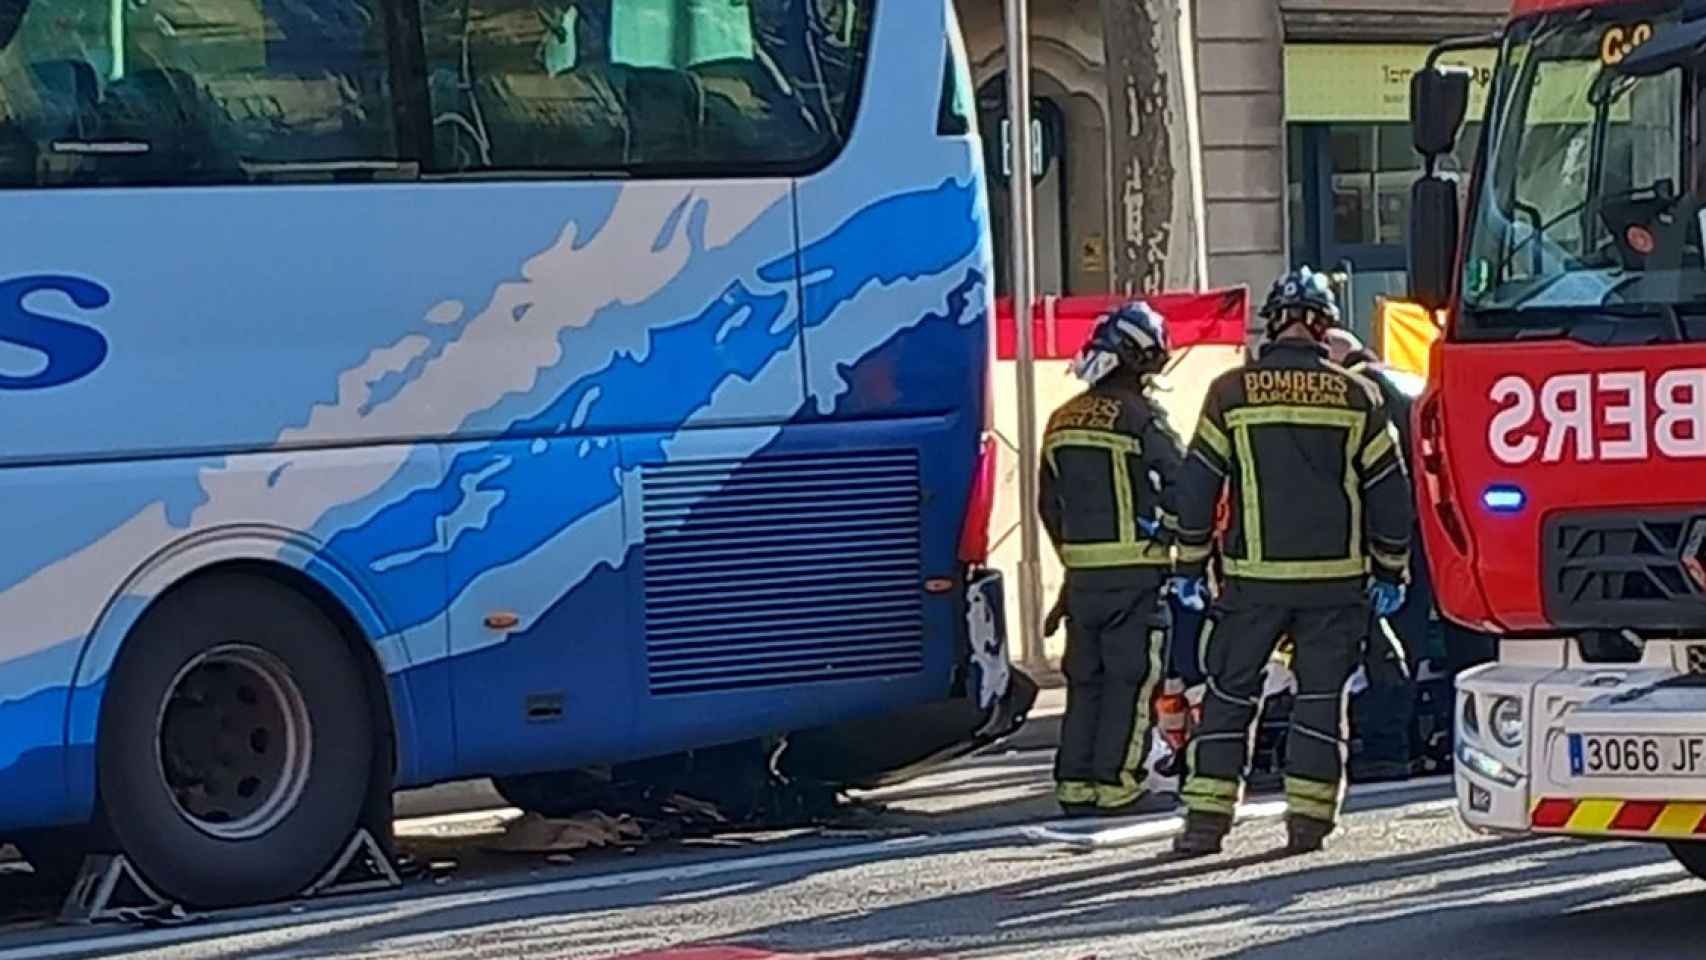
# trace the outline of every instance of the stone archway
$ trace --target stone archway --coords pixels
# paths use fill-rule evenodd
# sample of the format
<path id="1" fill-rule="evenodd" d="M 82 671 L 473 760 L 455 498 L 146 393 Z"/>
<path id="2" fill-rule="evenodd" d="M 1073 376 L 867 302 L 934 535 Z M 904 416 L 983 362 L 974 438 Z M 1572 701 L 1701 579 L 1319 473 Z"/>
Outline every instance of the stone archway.
<path id="1" fill-rule="evenodd" d="M 1109 174 L 1105 82 L 1100 61 L 1099 36 L 1079 35 L 1078 25 L 1040 17 L 1033 40 L 1033 93 L 1051 106 L 1060 126 L 1060 163 L 1038 187 L 1037 210 L 1038 290 L 1040 294 L 1078 294 L 1107 292 L 1110 288 L 1107 257 L 1113 212 Z M 971 46 L 974 79 L 979 93 L 980 118 L 990 157 L 999 157 L 1000 118 L 1005 112 L 1005 52 L 987 25 L 968 17 L 968 43 L 981 38 L 985 46 Z M 990 200 L 999 252 L 1005 257 L 1008 193 L 997 177 L 992 177 Z M 1004 262 L 997 273 L 1003 284 L 1009 268 Z"/>

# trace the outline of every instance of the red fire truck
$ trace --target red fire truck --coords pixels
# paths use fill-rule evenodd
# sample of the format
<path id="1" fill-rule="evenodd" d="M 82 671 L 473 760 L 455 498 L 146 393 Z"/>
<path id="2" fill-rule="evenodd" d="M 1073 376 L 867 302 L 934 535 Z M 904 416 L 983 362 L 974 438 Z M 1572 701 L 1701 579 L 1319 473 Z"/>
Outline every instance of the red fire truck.
<path id="1" fill-rule="evenodd" d="M 1442 44 L 1412 81 L 1412 126 L 1427 169 L 1411 195 L 1411 295 L 1446 318 L 1416 422 L 1416 469 L 1424 536 L 1441 608 L 1454 621 L 1501 637 L 1499 660 L 1462 676 L 1458 693 L 1457 795 L 1466 822 L 1486 830 L 1665 841 L 1683 866 L 1706 878 L 1706 263 L 1706 153 L 1706 0 L 1517 0 L 1500 35 Z M 1465 66 L 1476 47 L 1497 50 L 1468 191 L 1445 172 L 1480 75 Z"/>

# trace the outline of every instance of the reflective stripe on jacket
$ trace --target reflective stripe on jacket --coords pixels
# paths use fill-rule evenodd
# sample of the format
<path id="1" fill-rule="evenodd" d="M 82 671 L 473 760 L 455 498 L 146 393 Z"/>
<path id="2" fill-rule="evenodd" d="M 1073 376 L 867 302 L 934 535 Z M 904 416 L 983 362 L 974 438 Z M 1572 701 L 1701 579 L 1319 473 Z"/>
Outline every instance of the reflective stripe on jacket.
<path id="1" fill-rule="evenodd" d="M 1270 346 L 1255 362 L 1217 378 L 1211 388 L 1181 476 L 1177 532 L 1180 567 L 1194 573 L 1205 565 L 1214 546 L 1214 506 L 1223 489 L 1230 492 L 1230 519 L 1218 545 L 1228 579 L 1295 588 L 1318 585 L 1340 597 L 1370 574 L 1400 580 L 1407 572 L 1413 513 L 1410 485 L 1400 455 L 1398 436 L 1377 386 L 1328 360 L 1324 349 L 1308 341 L 1282 340 Z"/>

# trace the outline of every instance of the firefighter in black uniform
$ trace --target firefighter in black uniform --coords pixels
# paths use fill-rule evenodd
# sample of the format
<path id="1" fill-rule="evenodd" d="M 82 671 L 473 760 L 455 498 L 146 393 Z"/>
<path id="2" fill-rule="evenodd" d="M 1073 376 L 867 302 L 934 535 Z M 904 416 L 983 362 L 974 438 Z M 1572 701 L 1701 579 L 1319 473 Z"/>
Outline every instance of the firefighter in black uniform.
<path id="1" fill-rule="evenodd" d="M 1143 303 L 1130 304 L 1104 318 L 1074 365 L 1074 372 L 1091 386 L 1052 415 L 1044 438 L 1039 507 L 1041 518 L 1066 568 L 1065 587 L 1046 628 L 1052 634 L 1063 619 L 1069 627 L 1063 667 L 1069 691 L 1055 770 L 1058 802 L 1069 815 L 1120 815 L 1173 807 L 1173 800 L 1146 794 L 1143 786 L 1152 735 L 1150 709 L 1155 687 L 1163 674 L 1168 617 L 1159 592 L 1171 571 L 1171 548 L 1163 539 L 1171 488 L 1182 458 L 1181 443 L 1147 393 L 1150 378 L 1167 366 L 1169 347 L 1164 319 Z"/>
<path id="2" fill-rule="evenodd" d="M 1334 827 L 1342 800 L 1347 737 L 1343 722 L 1347 682 L 1360 661 L 1372 614 L 1387 615 L 1403 604 L 1413 513 L 1410 485 L 1400 460 L 1398 437 L 1376 386 L 1329 361 L 1322 341 L 1340 314 L 1326 277 L 1304 268 L 1278 281 L 1262 310 L 1269 341 L 1257 360 L 1214 381 L 1179 481 L 1177 529 L 1180 597 L 1201 600 L 1206 593 L 1201 572 L 1211 556 L 1215 500 L 1229 488 L 1230 523 L 1218 544 L 1224 580 L 1202 640 L 1209 682 L 1202 720 L 1187 753 L 1186 830 L 1174 846 L 1183 855 L 1218 853 L 1243 789 L 1252 726 L 1258 718 L 1264 668 L 1281 634 L 1293 637 L 1296 691 L 1286 749 L 1289 852 L 1317 851 Z"/>
<path id="3" fill-rule="evenodd" d="M 1413 527 L 1409 587 L 1403 608 L 1373 626 L 1365 658 L 1368 686 L 1351 706 L 1352 728 L 1361 743 L 1360 754 L 1351 755 L 1348 776 L 1351 783 L 1395 782 L 1409 779 L 1418 744 L 1412 743 L 1417 693 L 1411 671 L 1421 658 L 1415 654 L 1426 649 L 1433 601 L 1426 562 L 1422 554 L 1419 529 Z M 1408 474 L 1414 476 L 1411 461 L 1411 398 L 1388 377 L 1383 363 L 1348 330 L 1333 330 L 1327 342 L 1330 357 L 1377 387 L 1398 434 L 1400 457 Z"/>

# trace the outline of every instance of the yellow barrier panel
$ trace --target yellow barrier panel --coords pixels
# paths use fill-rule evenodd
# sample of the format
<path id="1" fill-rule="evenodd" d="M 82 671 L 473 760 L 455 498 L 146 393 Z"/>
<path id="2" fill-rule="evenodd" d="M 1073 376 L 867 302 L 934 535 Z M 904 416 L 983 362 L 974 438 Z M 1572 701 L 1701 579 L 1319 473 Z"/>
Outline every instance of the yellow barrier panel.
<path id="1" fill-rule="evenodd" d="M 1409 302 L 1380 298 L 1378 305 L 1379 328 L 1382 358 L 1388 366 L 1426 378 L 1428 371 L 1431 344 L 1440 336 L 1440 326 L 1424 307 Z"/>

